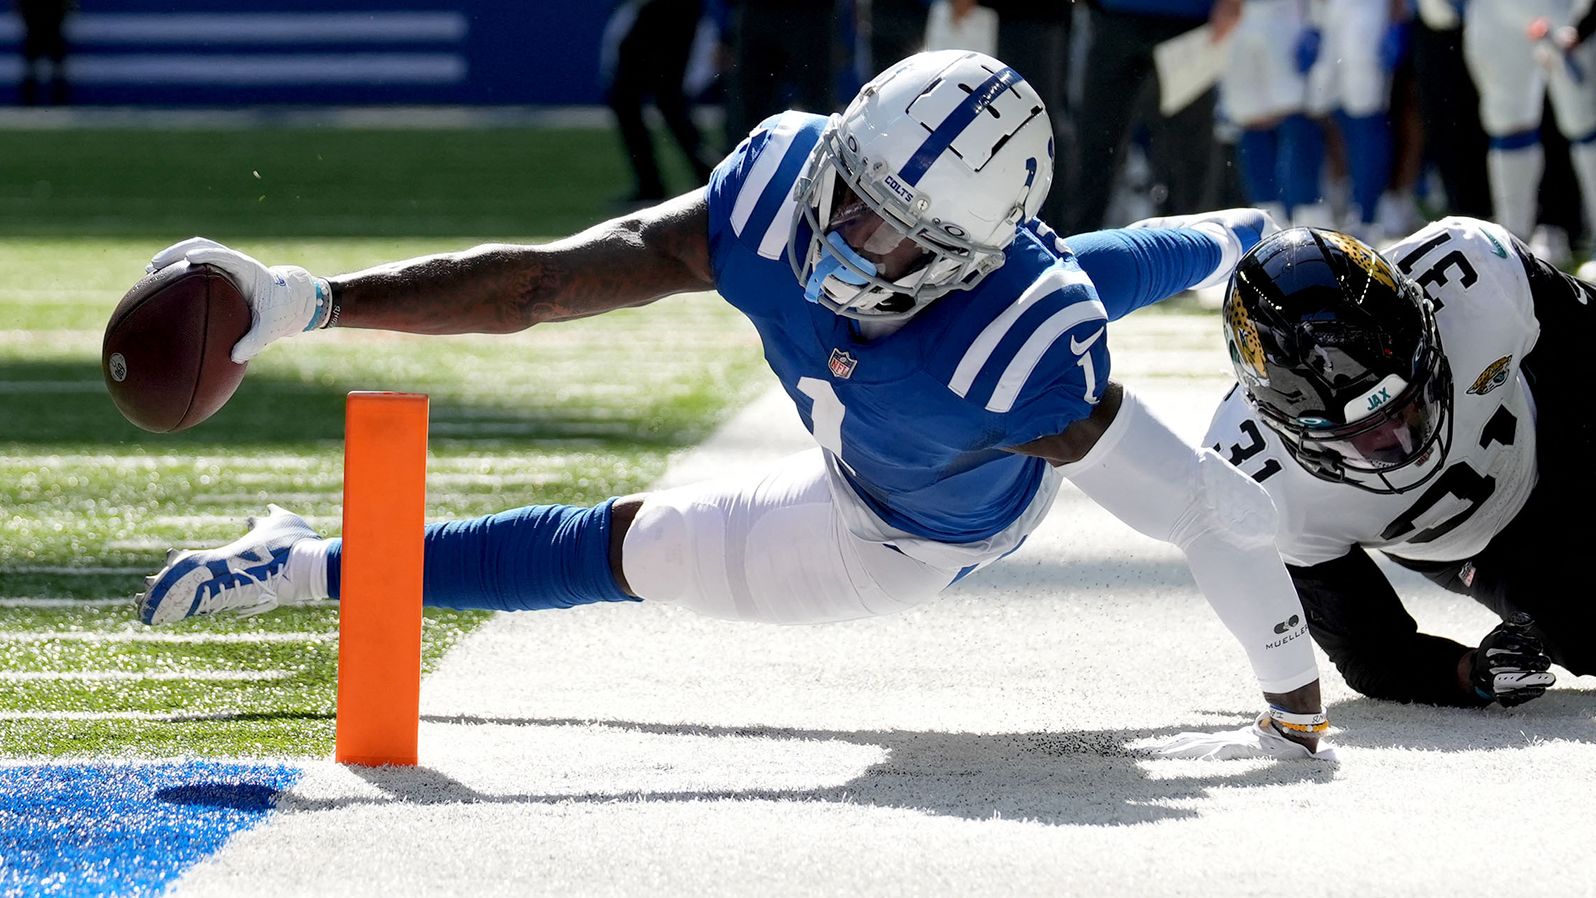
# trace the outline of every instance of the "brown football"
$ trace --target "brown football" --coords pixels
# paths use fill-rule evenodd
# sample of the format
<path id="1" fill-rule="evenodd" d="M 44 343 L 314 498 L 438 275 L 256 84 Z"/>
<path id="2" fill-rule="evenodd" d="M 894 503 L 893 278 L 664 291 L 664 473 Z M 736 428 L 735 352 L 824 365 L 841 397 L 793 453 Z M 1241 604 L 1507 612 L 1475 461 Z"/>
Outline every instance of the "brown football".
<path id="1" fill-rule="evenodd" d="M 102 369 L 112 401 L 130 422 L 150 432 L 173 432 L 187 429 L 209 418 L 234 394 L 248 366 L 230 361 L 230 350 L 252 325 L 249 305 L 234 283 L 217 267 L 178 262 L 140 280 L 125 294 L 111 315 L 102 346 Z"/>

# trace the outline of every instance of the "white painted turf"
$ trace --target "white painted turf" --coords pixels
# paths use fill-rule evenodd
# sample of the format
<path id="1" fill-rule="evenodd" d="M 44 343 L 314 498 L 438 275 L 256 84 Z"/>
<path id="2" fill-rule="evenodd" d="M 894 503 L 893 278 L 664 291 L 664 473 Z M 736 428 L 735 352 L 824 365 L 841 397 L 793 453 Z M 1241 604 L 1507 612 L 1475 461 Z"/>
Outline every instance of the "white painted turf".
<path id="1" fill-rule="evenodd" d="M 1126 741 L 1188 729 L 1241 727 L 1261 703 L 1242 653 L 1201 600 L 1175 551 L 1133 533 L 1070 490 L 1044 527 L 1019 554 L 962 584 L 936 604 L 897 617 L 804 629 L 717 622 L 649 603 L 497 617 L 458 647 L 423 687 L 422 768 L 369 770 L 315 762 L 266 825 L 240 835 L 176 884 L 176 896 L 297 895 L 979 894 L 1010 895 L 1593 895 L 1596 698 L 1589 680 L 1564 676 L 1554 693 L 1515 711 L 1411 708 L 1356 698 L 1327 665 L 1325 682 L 1343 763 L 1155 761 L 1124 750 Z M 1118 373 L 1193 441 L 1224 388 L 1220 355 L 1181 359 L 1198 378 L 1168 379 L 1157 333 L 1180 320 L 1151 317 L 1134 355 L 1120 349 Z M 769 395 L 671 468 L 673 484 L 758 463 L 808 444 L 784 398 Z M 1398 571 L 1422 627 L 1472 642 L 1492 625 L 1485 611 Z"/>

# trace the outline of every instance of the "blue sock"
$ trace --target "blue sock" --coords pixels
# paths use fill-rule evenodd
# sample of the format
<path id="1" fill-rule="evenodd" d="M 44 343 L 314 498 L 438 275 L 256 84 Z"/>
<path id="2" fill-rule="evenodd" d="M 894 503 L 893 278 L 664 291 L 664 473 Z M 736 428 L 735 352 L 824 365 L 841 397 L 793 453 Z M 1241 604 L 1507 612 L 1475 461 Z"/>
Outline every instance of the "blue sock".
<path id="1" fill-rule="evenodd" d="M 1299 207 L 1312 205 L 1320 201 L 1321 177 L 1324 155 L 1324 137 L 1319 123 L 1304 115 L 1298 114 L 1285 118 L 1278 127 L 1280 138 L 1279 169 L 1281 173 L 1281 201 L 1289 212 Z"/>
<path id="2" fill-rule="evenodd" d="M 614 498 L 590 508 L 560 505 L 529 506 L 484 517 L 428 525 L 424 531 L 423 604 L 432 607 L 510 611 L 561 608 L 596 602 L 638 601 L 617 586 L 608 559 Z M 328 540 L 328 590 L 333 599 L 341 595 L 341 538 Z"/>
<path id="3" fill-rule="evenodd" d="M 1356 117 L 1338 111 L 1336 116 L 1346 147 L 1353 202 L 1359 206 L 1364 224 L 1375 220 L 1378 202 L 1390 180 L 1392 151 L 1389 119 L 1383 112 L 1376 115 Z"/>
<path id="4" fill-rule="evenodd" d="M 1243 180 L 1250 200 L 1254 205 L 1274 202 L 1280 197 L 1276 173 L 1278 162 L 1278 142 L 1276 129 L 1246 129 L 1242 131 L 1238 145 L 1238 154 L 1242 169 Z"/>

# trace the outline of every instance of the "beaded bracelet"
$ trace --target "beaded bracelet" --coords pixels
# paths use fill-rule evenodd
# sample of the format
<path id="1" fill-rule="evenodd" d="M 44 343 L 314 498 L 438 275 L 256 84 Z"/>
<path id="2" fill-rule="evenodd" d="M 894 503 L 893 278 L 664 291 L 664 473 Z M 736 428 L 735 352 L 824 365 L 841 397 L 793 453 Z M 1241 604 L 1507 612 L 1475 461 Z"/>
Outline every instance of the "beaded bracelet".
<path id="1" fill-rule="evenodd" d="M 1268 717 L 1276 727 L 1292 734 L 1306 736 L 1320 736 L 1329 730 L 1330 725 L 1326 712 L 1304 713 L 1292 712 L 1282 708 L 1270 706 Z"/>

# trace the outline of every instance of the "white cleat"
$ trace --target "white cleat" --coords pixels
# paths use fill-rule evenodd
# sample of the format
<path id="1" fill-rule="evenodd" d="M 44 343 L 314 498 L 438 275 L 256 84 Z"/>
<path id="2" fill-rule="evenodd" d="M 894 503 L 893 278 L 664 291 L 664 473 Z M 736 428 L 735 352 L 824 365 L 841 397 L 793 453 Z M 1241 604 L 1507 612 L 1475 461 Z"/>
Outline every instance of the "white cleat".
<path id="1" fill-rule="evenodd" d="M 266 518 L 249 520 L 250 531 L 236 541 L 215 549 L 190 551 L 169 550 L 163 570 L 146 579 L 147 590 L 135 597 L 138 616 L 145 624 L 160 625 L 196 616 L 225 612 L 245 616 L 267 612 L 286 600 L 282 588 L 287 585 L 285 570 L 290 546 L 303 539 L 320 539 L 302 518 L 276 505 L 267 505 L 270 513 Z"/>

